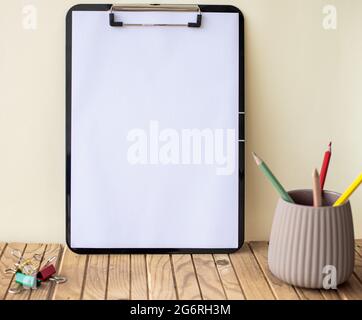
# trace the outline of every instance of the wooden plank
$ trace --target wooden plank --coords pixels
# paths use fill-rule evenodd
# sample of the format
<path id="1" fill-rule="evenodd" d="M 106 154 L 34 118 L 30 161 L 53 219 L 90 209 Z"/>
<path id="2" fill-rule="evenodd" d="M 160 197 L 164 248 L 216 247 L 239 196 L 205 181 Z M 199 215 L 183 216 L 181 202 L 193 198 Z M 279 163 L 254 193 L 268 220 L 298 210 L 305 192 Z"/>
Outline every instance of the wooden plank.
<path id="1" fill-rule="evenodd" d="M 362 239 L 356 239 L 355 242 L 356 249 L 358 250 L 359 248 L 362 249 Z"/>
<path id="2" fill-rule="evenodd" d="M 67 278 L 68 280 L 67 282 L 62 284 L 56 285 L 52 294 L 51 298 L 55 300 L 79 300 L 81 297 L 83 285 L 83 281 L 84 277 L 87 259 L 87 255 L 78 255 L 72 252 L 69 248 L 64 248 L 62 258 L 59 269 L 59 274 Z"/>
<path id="3" fill-rule="evenodd" d="M 107 292 L 107 296 L 106 296 L 108 300 L 130 300 L 130 289 L 131 273 L 130 266 L 131 260 L 130 255 L 111 255 L 109 263 L 109 270 Z"/>
<path id="4" fill-rule="evenodd" d="M 356 240 L 355 247 L 355 265 L 354 272 L 350 278 L 346 283 L 339 286 L 338 289 L 339 293 L 344 299 L 349 300 L 362 300 L 362 244 L 361 240 Z"/>
<path id="5" fill-rule="evenodd" d="M 355 263 L 355 265 L 354 272 L 356 276 L 360 281 L 362 284 L 362 247 L 360 247 L 356 246 Z"/>
<path id="6" fill-rule="evenodd" d="M 245 300 L 245 297 L 232 265 L 229 256 L 226 254 L 213 254 L 214 258 L 217 269 L 226 295 L 227 299 L 232 300 Z"/>
<path id="7" fill-rule="evenodd" d="M 324 298 L 320 290 L 316 289 L 301 288 L 297 287 L 296 286 L 296 290 L 302 301 L 303 300 L 324 300 Z"/>
<path id="8" fill-rule="evenodd" d="M 342 298 L 348 300 L 362 300 L 362 285 L 358 278 L 357 278 L 355 274 L 352 274 L 352 275 L 348 281 L 338 287 L 338 291 Z"/>
<path id="9" fill-rule="evenodd" d="M 270 270 L 268 266 L 268 246 L 267 242 L 251 242 L 250 245 L 254 255 L 256 257 L 257 261 L 263 272 L 275 296 L 279 300 L 298 300 L 299 297 L 294 287 L 280 280 L 273 275 Z"/>
<path id="10" fill-rule="evenodd" d="M 0 300 L 1 300 L 5 299 L 9 287 L 12 282 L 14 275 L 15 274 L 6 274 L 5 275 L 4 270 L 8 268 L 12 268 L 17 261 L 17 259 L 10 253 L 14 250 L 19 250 L 22 254 L 26 246 L 26 244 L 22 243 L 10 243 L 4 248 L 3 253 L 0 260 Z"/>
<path id="11" fill-rule="evenodd" d="M 204 292 L 206 299 L 242 299 L 244 293 L 246 298 L 251 299 L 261 298 L 268 299 L 273 299 L 273 294 L 279 299 L 287 299 L 291 290 L 289 299 L 298 299 L 289 286 L 283 283 L 273 277 L 267 267 L 267 247 L 266 243 L 251 242 L 251 251 L 248 245 L 238 252 L 230 255 L 215 254 L 211 260 L 212 255 L 194 255 L 194 262 L 190 255 L 172 255 L 171 260 L 169 255 L 148 256 L 140 255 L 126 255 L 110 256 L 109 265 L 97 257 L 94 260 L 89 256 L 89 266 L 87 266 L 87 257 L 75 255 L 67 247 L 62 255 L 62 245 L 47 245 L 42 264 L 52 255 L 59 255 L 62 259 L 57 260 L 60 264 L 58 274 L 67 276 L 69 280 L 64 284 L 43 283 L 38 290 L 26 292 L 19 295 L 8 295 L 7 292 L 14 275 L 1 272 L 8 267 L 12 267 L 16 260 L 11 254 L 12 250 L 17 249 L 24 253 L 28 256 L 38 252 L 43 253 L 46 245 L 16 243 L 10 244 L 0 243 L 0 299 L 46 299 L 50 297 L 56 299 L 80 299 L 83 294 L 86 299 L 101 299 L 105 298 L 114 299 L 145 299 L 149 298 L 154 299 L 201 299 Z M 296 288 L 297 293 L 301 299 L 345 299 L 362 300 L 362 240 L 356 240 L 356 260 L 354 273 L 347 283 L 339 286 L 338 291 L 332 290 L 319 290 Z M 100 282 L 102 286 L 95 288 L 90 284 Z M 243 291 L 237 289 L 240 283 Z M 150 285 L 150 294 L 147 293 Z M 87 278 L 82 278 L 85 273 Z M 83 293 L 82 288 L 86 288 Z"/>
<path id="12" fill-rule="evenodd" d="M 246 242 L 241 249 L 235 253 L 229 255 L 235 271 L 244 293 L 246 299 L 261 300 L 271 300 L 275 299 L 273 294 L 264 275 L 257 262 L 255 257 L 251 251 L 249 246 Z"/>
<path id="13" fill-rule="evenodd" d="M 149 295 L 148 292 L 147 268 L 146 265 L 146 255 L 131 255 L 131 279 L 130 288 L 131 286 L 130 295 L 130 299 L 139 300 L 147 300 Z"/>
<path id="14" fill-rule="evenodd" d="M 7 244 L 2 242 L 0 242 L 0 259 L 2 255 L 5 248 Z"/>
<path id="15" fill-rule="evenodd" d="M 60 244 L 48 244 L 46 248 L 42 262 L 40 268 L 42 268 L 50 258 L 55 257 L 56 257 L 56 259 L 53 263 L 57 271 L 56 275 L 62 275 L 58 272 L 60 266 L 63 248 Z M 36 290 L 31 291 L 30 300 L 45 300 L 49 298 L 56 285 L 53 281 L 47 281 L 42 283 L 40 287 Z M 58 284 L 59 286 L 64 285 L 62 284 Z"/>
<path id="16" fill-rule="evenodd" d="M 147 255 L 146 260 L 147 264 L 148 280 L 149 295 L 149 299 L 154 300 L 164 299 L 167 300 L 172 300 L 177 299 L 177 296 L 174 283 L 171 264 L 170 257 L 169 255 Z"/>
<path id="17" fill-rule="evenodd" d="M 35 255 L 40 255 L 40 256 L 42 260 L 46 248 L 46 244 L 27 244 L 25 250 L 23 254 L 23 258 L 26 259 L 30 259 Z M 27 289 L 29 290 L 24 290 L 18 294 L 9 294 L 9 292 L 6 296 L 6 300 L 29 300 L 32 289 Z M 41 260 L 39 261 L 33 260 L 35 267 L 37 272 L 41 263 Z M 14 278 L 13 278 L 12 282 L 11 287 L 15 287 L 17 285 Z"/>
<path id="18" fill-rule="evenodd" d="M 191 255 L 187 254 L 175 254 L 171 256 L 174 268 L 176 285 L 179 296 L 179 299 L 184 300 L 200 300 L 201 296 L 200 289 L 197 280 L 192 260 Z"/>
<path id="19" fill-rule="evenodd" d="M 200 286 L 202 298 L 205 300 L 218 300 L 227 299 L 220 279 L 216 267 L 212 254 L 194 254 L 192 256 L 194 263 L 199 285 Z"/>
<path id="20" fill-rule="evenodd" d="M 109 255 L 89 255 L 88 265 L 85 272 L 84 287 L 82 298 L 84 300 L 104 300 L 106 297 L 107 283 L 108 271 L 109 259 Z"/>
<path id="21" fill-rule="evenodd" d="M 325 290 L 320 290 L 320 291 L 322 295 L 325 300 L 340 300 L 343 298 L 339 295 L 338 290 L 333 289 Z"/>

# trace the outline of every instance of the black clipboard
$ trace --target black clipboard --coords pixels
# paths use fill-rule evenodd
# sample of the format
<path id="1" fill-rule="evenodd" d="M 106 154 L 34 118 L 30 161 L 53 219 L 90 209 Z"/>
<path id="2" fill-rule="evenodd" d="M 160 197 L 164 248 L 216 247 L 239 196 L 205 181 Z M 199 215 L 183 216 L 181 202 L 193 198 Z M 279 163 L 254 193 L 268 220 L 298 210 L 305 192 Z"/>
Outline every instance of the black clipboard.
<path id="1" fill-rule="evenodd" d="M 244 239 L 244 207 L 245 198 L 244 191 L 245 187 L 244 156 L 245 131 L 244 124 L 245 111 L 244 106 L 244 21 L 243 16 L 240 10 L 234 6 L 222 5 L 198 5 L 199 11 L 195 17 L 195 21 L 190 21 L 186 27 L 199 28 L 202 24 L 202 13 L 212 12 L 235 13 L 239 14 L 239 85 L 238 89 L 239 93 L 238 132 L 239 150 L 238 157 L 238 171 L 239 175 L 238 186 L 238 219 L 237 223 L 238 231 L 238 242 L 237 247 L 229 248 L 193 248 L 189 247 L 185 248 L 146 248 L 124 248 L 74 247 L 72 244 L 72 182 L 72 33 L 72 16 L 73 12 L 82 11 L 104 11 L 109 12 L 109 23 L 111 27 L 128 27 L 125 23 L 115 18 L 114 13 L 118 8 L 110 4 L 81 4 L 73 7 L 69 10 L 66 19 L 66 241 L 69 248 L 73 251 L 80 254 L 102 254 L 125 253 L 143 253 L 147 254 L 154 253 L 228 253 L 236 251 L 243 245 Z M 124 10 L 123 6 L 120 10 Z"/>

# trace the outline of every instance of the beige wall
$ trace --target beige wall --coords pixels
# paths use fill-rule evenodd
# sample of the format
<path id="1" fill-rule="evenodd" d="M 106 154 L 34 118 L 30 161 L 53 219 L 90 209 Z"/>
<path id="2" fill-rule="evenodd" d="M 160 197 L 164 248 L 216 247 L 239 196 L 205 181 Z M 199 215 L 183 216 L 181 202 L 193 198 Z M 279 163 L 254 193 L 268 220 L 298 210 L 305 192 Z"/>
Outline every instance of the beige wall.
<path id="1" fill-rule="evenodd" d="M 320 166 L 324 150 L 329 140 L 333 141 L 334 152 L 326 185 L 327 189 L 342 191 L 362 169 L 362 36 L 362 0 L 327 1 L 317 0 L 242 0 L 222 3 L 236 5 L 243 11 L 245 18 L 247 142 L 246 148 L 247 172 L 246 239 L 268 239 L 277 195 L 253 163 L 250 154 L 253 149 L 262 156 L 288 189 L 310 187 L 312 169 Z M 65 119 L 64 74 L 65 14 L 69 7 L 83 1 L 47 0 L 13 0 L 2 3 L 0 15 L 0 241 L 61 242 L 65 240 L 64 177 L 64 123 Z M 337 30 L 323 30 L 322 25 L 322 7 L 327 4 L 333 4 L 337 7 L 338 21 Z M 22 7 L 32 3 L 38 10 L 38 25 L 35 31 L 25 30 L 22 25 Z M 362 238 L 362 187 L 352 197 L 356 237 Z M 203 3 L 217 4 L 221 2 L 208 0 Z M 108 2 L 86 0 L 87 3 Z"/>

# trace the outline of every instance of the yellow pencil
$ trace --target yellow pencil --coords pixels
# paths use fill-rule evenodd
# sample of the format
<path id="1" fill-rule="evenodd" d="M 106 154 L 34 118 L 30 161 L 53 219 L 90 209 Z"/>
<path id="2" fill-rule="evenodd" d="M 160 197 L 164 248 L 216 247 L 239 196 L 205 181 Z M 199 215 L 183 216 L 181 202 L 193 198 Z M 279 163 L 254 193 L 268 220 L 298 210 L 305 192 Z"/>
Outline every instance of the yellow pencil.
<path id="1" fill-rule="evenodd" d="M 352 183 L 346 190 L 336 201 L 333 205 L 334 206 L 338 206 L 344 203 L 351 195 L 357 188 L 362 182 L 362 173 L 360 173 L 360 174 Z"/>

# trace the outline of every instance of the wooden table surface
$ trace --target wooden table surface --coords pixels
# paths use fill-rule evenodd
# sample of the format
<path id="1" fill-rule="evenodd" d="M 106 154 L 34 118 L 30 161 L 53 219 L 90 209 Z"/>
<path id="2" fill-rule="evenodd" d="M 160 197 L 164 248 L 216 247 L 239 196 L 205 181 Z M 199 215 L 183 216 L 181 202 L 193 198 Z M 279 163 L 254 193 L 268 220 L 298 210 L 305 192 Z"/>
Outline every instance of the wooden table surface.
<path id="1" fill-rule="evenodd" d="M 242 249 L 232 254 L 215 254 L 135 255 L 76 255 L 62 245 L 50 244 L 0 243 L 0 299 L 56 299 L 60 300 L 71 299 L 195 299 L 325 299 L 362 299 L 362 240 L 356 240 L 356 263 L 354 272 L 349 281 L 341 286 L 336 290 L 317 290 L 298 288 L 286 284 L 273 277 L 267 267 L 267 250 L 268 246 L 266 242 L 257 242 L 245 243 Z M 8 294 L 8 288 L 15 286 L 14 275 L 2 273 L 5 268 L 12 266 L 16 259 L 11 255 L 12 249 L 18 249 L 23 253 L 23 257 L 30 257 L 37 253 L 42 255 L 41 265 L 50 257 L 57 256 L 57 267 L 60 275 L 68 277 L 68 281 L 63 284 L 55 284 L 51 282 L 43 283 L 39 289 L 31 291 L 27 289 L 19 294 Z"/>

